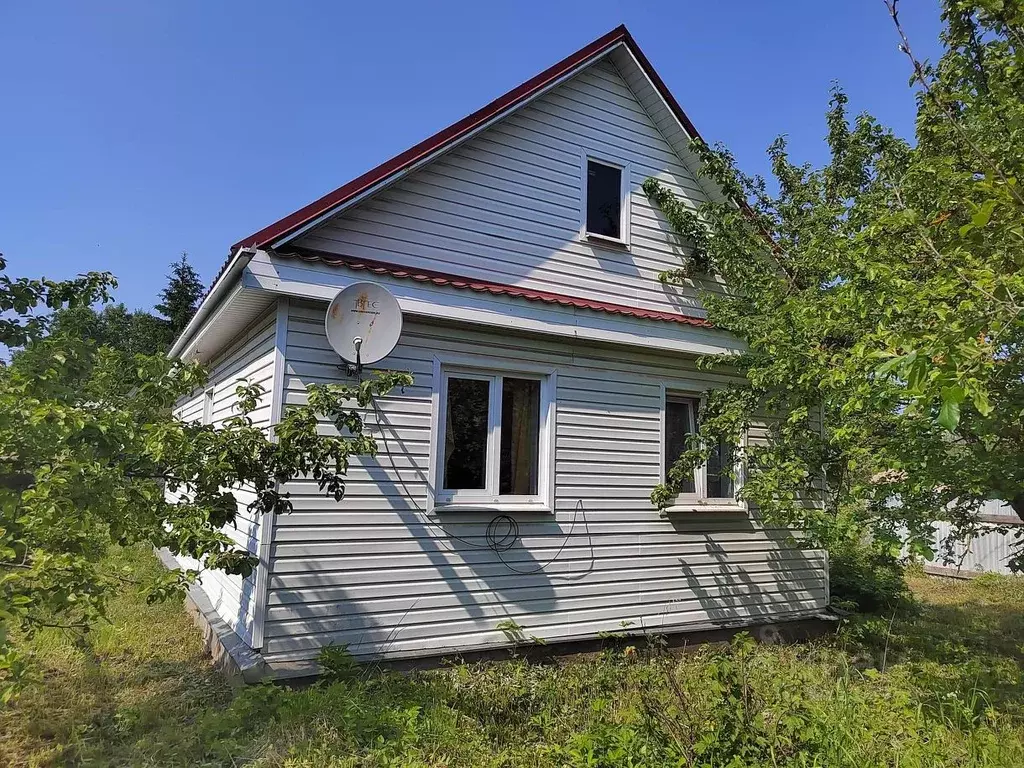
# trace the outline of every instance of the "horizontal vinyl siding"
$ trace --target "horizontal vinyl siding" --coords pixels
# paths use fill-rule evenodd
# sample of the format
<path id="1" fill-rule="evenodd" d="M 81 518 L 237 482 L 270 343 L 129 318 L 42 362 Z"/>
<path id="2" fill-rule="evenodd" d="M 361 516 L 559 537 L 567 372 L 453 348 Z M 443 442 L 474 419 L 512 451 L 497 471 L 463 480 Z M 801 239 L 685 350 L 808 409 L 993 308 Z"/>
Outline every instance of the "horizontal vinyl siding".
<path id="1" fill-rule="evenodd" d="M 824 555 L 795 549 L 784 530 L 769 529 L 741 513 L 684 513 L 662 517 L 648 499 L 661 474 L 661 386 L 699 391 L 728 379 L 698 372 L 686 359 L 595 347 L 407 321 L 399 347 L 379 365 L 413 372 L 416 384 L 379 400 L 386 427 L 371 426 L 380 454 L 352 462 L 345 499 L 338 503 L 321 495 L 312 480 L 288 483 L 295 511 L 275 519 L 263 653 L 272 661 L 311 659 L 326 643 L 348 644 L 353 654 L 407 656 L 508 644 L 496 624 L 511 616 L 527 634 L 559 641 L 620 630 L 622 621 L 632 621 L 631 631 L 651 631 L 808 612 L 827 605 Z M 522 538 L 500 558 L 485 546 L 484 533 L 493 512 L 425 512 L 429 466 L 433 356 L 448 354 L 485 354 L 491 360 L 549 365 L 557 372 L 554 469 L 555 513 L 514 513 Z M 305 386 L 314 381 L 339 381 L 337 360 L 322 334 L 323 305 L 292 305 L 288 320 L 284 402 L 303 403 Z M 543 573 L 516 573 L 546 564 Z"/>
<path id="2" fill-rule="evenodd" d="M 694 284 L 683 287 L 667 287 L 656 278 L 660 272 L 680 267 L 680 248 L 663 216 L 642 192 L 642 183 L 654 175 L 683 199 L 695 205 L 705 198 L 696 181 L 644 111 L 611 63 L 602 61 L 352 210 L 346 211 L 299 239 L 301 245 L 352 256 L 403 264 L 632 306 L 702 315 Z M 590 152 L 629 163 L 630 251 L 599 246 L 580 240 L 581 152 Z"/>
<path id="3" fill-rule="evenodd" d="M 261 385 L 264 390 L 257 407 L 249 416 L 255 426 L 266 428 L 270 426 L 274 357 L 275 316 L 273 312 L 262 316 L 211 363 L 208 388 L 213 387 L 211 422 L 216 425 L 239 414 L 236 389 L 242 382 Z M 255 609 L 255 572 L 247 579 L 218 570 L 204 570 L 198 582 L 220 616 L 246 642 L 251 642 Z M 257 554 L 260 520 L 246 508 L 255 498 L 252 488 L 239 487 L 231 489 L 237 501 L 236 520 L 222 529 L 240 549 Z M 185 421 L 203 419 L 203 392 L 178 405 L 176 413 Z M 198 561 L 180 555 L 177 560 L 185 568 L 199 568 Z"/>

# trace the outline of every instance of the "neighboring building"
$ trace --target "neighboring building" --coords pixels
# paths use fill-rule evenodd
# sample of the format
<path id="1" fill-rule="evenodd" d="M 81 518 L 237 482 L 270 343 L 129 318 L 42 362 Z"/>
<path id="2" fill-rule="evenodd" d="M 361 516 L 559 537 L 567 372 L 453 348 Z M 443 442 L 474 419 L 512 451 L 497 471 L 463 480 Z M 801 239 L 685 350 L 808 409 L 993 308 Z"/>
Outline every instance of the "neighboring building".
<path id="1" fill-rule="evenodd" d="M 312 480 L 289 483 L 294 512 L 256 521 L 241 508 L 232 536 L 261 561 L 251 580 L 207 573 L 202 585 L 222 619 L 280 675 L 309 673 L 321 646 L 345 643 L 358 658 L 436 656 L 510 645 L 499 624 L 512 618 L 524 634 L 551 642 L 593 638 L 610 631 L 662 633 L 783 621 L 814 615 L 828 605 L 827 554 L 797 548 L 784 530 L 767 528 L 736 498 L 733 483 L 714 466 L 698 470 L 691 490 L 662 515 L 648 496 L 694 426 L 702 393 L 729 380 L 696 370 L 699 356 L 739 349 L 738 341 L 708 325 L 693 286 L 663 285 L 657 274 L 678 266 L 682 247 L 640 186 L 652 175 L 693 204 L 719 193 L 697 177 L 688 142 L 698 134 L 625 28 L 621 26 L 449 128 L 239 243 L 172 354 L 212 365 L 212 387 L 179 406 L 182 418 L 217 422 L 232 415 L 237 378 L 261 383 L 268 391 L 256 422 L 270 427 L 288 404 L 303 402 L 305 385 L 345 378 L 323 332 L 326 304 L 343 286 L 371 279 L 395 294 L 406 318 L 400 344 L 378 367 L 410 371 L 416 384 L 381 400 L 381 416 L 367 414 L 381 454 L 353 465 L 342 502 L 321 496 Z M 507 552 L 487 548 L 485 530 L 501 514 L 518 523 L 519 538 Z"/>

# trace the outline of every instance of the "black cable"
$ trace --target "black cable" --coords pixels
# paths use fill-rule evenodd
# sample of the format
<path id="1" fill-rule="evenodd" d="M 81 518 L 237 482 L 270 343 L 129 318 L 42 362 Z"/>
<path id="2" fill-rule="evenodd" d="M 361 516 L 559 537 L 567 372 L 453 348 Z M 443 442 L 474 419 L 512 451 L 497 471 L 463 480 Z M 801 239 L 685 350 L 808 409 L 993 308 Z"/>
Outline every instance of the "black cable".
<path id="1" fill-rule="evenodd" d="M 499 514 L 488 523 L 485 533 L 485 538 L 488 548 L 496 552 L 506 551 L 512 548 L 520 536 L 518 522 L 506 514 Z"/>
<path id="2" fill-rule="evenodd" d="M 576 524 L 578 514 L 583 511 L 585 523 L 585 510 L 582 499 L 578 499 L 575 507 L 573 519 L 570 529 L 559 548 L 551 559 L 541 564 L 536 568 L 526 570 L 515 568 L 501 557 L 503 552 L 511 548 L 511 544 L 503 549 L 492 548 L 504 566 L 517 574 L 528 575 L 539 573 L 555 562 L 562 552 L 573 534 Z M 506 515 L 499 515 L 489 524 L 488 528 L 501 518 L 507 518 L 514 526 L 515 536 L 514 542 L 518 537 L 518 524 Z"/>

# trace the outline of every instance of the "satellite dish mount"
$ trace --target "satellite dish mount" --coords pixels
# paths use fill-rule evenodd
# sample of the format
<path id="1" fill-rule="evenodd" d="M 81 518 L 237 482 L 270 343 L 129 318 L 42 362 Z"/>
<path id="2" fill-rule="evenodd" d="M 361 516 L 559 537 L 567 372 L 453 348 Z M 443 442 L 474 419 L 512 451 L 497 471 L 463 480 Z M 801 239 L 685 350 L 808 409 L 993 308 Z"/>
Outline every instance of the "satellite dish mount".
<path id="1" fill-rule="evenodd" d="M 362 338 L 357 336 L 353 338 L 352 342 L 355 349 L 356 358 L 354 366 L 354 373 L 358 374 L 361 370 L 362 367 L 360 350 L 362 343 Z M 349 375 L 352 375 L 353 371 L 349 371 Z M 346 366 L 350 368 L 353 366 Z"/>
<path id="2" fill-rule="evenodd" d="M 348 286 L 337 294 L 328 307 L 325 324 L 326 335 L 331 346 L 345 362 L 343 368 L 349 376 L 360 375 L 364 364 L 372 364 L 386 357 L 394 348 L 401 334 L 402 326 L 402 313 L 397 301 L 386 287 L 370 282 L 360 282 Z"/>

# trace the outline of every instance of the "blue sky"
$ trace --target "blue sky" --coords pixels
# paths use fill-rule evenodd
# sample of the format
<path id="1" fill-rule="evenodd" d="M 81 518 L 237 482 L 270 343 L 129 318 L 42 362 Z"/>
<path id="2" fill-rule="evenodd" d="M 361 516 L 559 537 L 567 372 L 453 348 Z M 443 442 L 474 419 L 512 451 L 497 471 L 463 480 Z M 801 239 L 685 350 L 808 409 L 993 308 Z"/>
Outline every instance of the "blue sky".
<path id="1" fill-rule="evenodd" d="M 726 143 L 749 172 L 766 172 L 764 150 L 777 134 L 788 134 L 795 159 L 823 160 L 824 111 L 833 79 L 848 89 L 853 111 L 869 111 L 904 135 L 912 135 L 914 108 L 907 67 L 881 0 L 626 1 L 547 2 L 222 2 L 137 0 L 47 3 L 0 2 L 0 246 L 12 275 L 67 277 L 89 269 L 109 269 L 120 278 L 118 297 L 131 307 L 151 308 L 170 262 L 185 250 L 207 282 L 216 273 L 231 243 L 328 191 L 487 102 L 622 22 L 627 26 L 705 138 Z M 937 56 L 938 0 L 905 0 L 902 17 L 919 56 Z"/>

